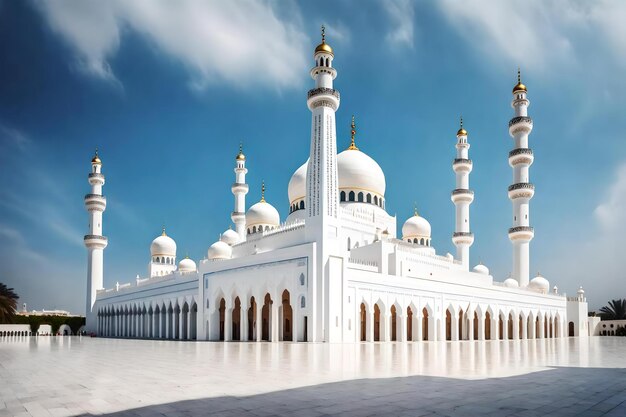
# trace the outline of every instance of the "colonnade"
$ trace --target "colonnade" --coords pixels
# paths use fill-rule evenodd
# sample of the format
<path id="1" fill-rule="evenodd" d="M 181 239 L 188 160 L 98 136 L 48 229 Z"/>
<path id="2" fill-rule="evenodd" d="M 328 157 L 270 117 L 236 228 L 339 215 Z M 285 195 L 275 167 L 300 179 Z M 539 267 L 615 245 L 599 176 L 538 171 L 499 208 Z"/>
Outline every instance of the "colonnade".
<path id="1" fill-rule="evenodd" d="M 147 305 L 126 304 L 105 307 L 97 312 L 97 334 L 107 337 L 185 340 L 197 340 L 197 304 L 193 302 L 174 300 L 175 301 L 160 302 L 155 305 Z"/>

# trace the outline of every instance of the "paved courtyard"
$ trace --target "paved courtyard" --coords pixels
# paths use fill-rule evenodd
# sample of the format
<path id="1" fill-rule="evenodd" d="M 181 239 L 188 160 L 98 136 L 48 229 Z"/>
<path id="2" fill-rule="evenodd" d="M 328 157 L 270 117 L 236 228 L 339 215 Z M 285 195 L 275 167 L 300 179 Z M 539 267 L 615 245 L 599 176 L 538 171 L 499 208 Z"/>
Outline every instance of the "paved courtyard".
<path id="1" fill-rule="evenodd" d="M 183 416 L 266 416 L 275 415 L 316 416 L 327 415 L 360 416 L 374 415 L 417 416 L 626 416 L 626 338 L 554 339 L 516 341 L 334 344 L 168 342 L 162 341 L 81 338 L 76 337 L 0 338 L 0 416 L 72 416 L 76 415 Z"/>

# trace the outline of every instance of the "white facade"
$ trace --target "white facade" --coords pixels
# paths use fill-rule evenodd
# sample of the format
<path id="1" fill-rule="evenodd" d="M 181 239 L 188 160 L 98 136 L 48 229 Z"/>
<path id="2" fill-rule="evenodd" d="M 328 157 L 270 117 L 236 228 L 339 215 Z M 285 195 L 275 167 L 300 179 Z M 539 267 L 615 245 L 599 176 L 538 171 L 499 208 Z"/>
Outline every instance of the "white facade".
<path id="1" fill-rule="evenodd" d="M 354 118 L 350 146 L 342 152 L 337 151 L 335 116 L 341 97 L 332 84 L 338 73 L 333 66 L 334 50 L 323 39 L 314 51 L 313 88 L 308 92 L 307 105 L 312 114 L 309 158 L 291 177 L 288 190 L 289 214 L 284 223 L 262 192 L 260 201 L 246 209 L 246 159 L 241 149 L 235 159 L 234 208 L 231 217 L 236 230 L 228 229 L 207 249 L 207 257 L 196 264 L 187 258 L 176 265 L 176 244 L 165 232 L 152 243 L 150 277 L 98 292 L 92 315 L 88 315 L 87 329 L 104 336 L 213 340 L 327 342 L 519 339 L 566 336 L 569 321 L 579 328 L 586 325 L 586 303 L 582 298 L 570 301 L 563 295 L 549 292 L 549 282 L 539 275 L 529 282 L 528 243 L 533 236 L 527 219 L 529 195 L 517 191 L 533 189 L 523 185 L 508 192 L 514 207 L 514 227 L 508 231 L 514 246 L 513 277 L 498 283 L 482 263 L 470 270 L 469 249 L 474 239 L 469 226 L 469 207 L 474 195 L 469 188 L 469 174 L 472 169 L 466 131 L 461 127 L 457 135 L 455 163 L 456 185 L 451 197 L 456 207 L 455 231 L 452 239 L 457 248 L 457 260 L 451 255 L 439 256 L 431 243 L 431 227 L 427 220 L 416 213 L 405 221 L 398 237 L 396 219 L 385 211 L 386 178 L 379 164 L 357 147 Z M 512 102 L 517 115 L 508 125 L 517 145 L 508 159 L 514 170 L 514 185 L 528 184 L 529 149 L 526 142 L 532 123 L 526 114 L 526 87 L 518 81 Z"/>

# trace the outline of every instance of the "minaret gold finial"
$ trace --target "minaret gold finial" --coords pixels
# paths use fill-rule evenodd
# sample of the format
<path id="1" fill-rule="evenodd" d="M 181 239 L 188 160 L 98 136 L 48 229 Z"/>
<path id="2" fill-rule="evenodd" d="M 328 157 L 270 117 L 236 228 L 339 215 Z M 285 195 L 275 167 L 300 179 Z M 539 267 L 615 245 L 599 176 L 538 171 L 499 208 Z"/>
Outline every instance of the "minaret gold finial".
<path id="1" fill-rule="evenodd" d="M 96 147 L 95 150 L 95 154 L 91 162 L 92 162 L 92 164 L 100 165 L 101 164 L 101 160 L 99 157 L 98 151 L 98 147 Z"/>
<path id="2" fill-rule="evenodd" d="M 467 136 L 467 132 L 463 127 L 463 117 L 461 114 L 460 119 L 460 127 L 458 131 L 457 132 L 457 136 Z"/>
<path id="3" fill-rule="evenodd" d="M 236 157 L 236 160 L 245 160 L 245 156 L 243 153 L 243 148 L 242 141 L 240 141 L 239 148 L 239 152 Z"/>
<path id="4" fill-rule="evenodd" d="M 355 124 L 355 117 L 356 116 L 352 115 L 351 128 L 351 143 L 349 147 L 348 146 L 348 150 L 358 150 L 358 148 L 355 144 L 356 125 Z"/>
<path id="5" fill-rule="evenodd" d="M 513 92 L 514 94 L 519 91 L 527 92 L 527 88 L 526 87 L 521 81 L 521 72 L 519 67 L 518 66 L 517 77 L 517 83 L 513 89 Z"/>
<path id="6" fill-rule="evenodd" d="M 265 202 L 264 194 L 265 192 L 265 188 L 264 179 L 262 182 L 262 190 L 261 188 L 262 194 L 260 202 Z"/>
<path id="7" fill-rule="evenodd" d="M 321 29 L 322 43 L 325 43 L 325 26 L 323 25 L 321 25 Z"/>

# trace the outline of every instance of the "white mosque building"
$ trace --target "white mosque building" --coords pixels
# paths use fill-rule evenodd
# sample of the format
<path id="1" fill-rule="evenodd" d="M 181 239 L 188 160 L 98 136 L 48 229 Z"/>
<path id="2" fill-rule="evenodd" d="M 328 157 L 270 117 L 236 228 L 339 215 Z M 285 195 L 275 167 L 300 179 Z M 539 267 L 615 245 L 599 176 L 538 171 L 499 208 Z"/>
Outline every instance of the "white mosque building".
<path id="1" fill-rule="evenodd" d="M 241 148 L 235 159 L 234 206 L 231 218 L 235 228 L 226 230 L 208 249 L 205 260 L 177 259 L 177 244 L 165 231 L 150 244 L 149 276 L 109 289 L 103 289 L 103 253 L 108 241 L 102 234 L 102 215 L 106 207 L 102 163 L 96 151 L 89 179 L 91 190 L 84 201 L 90 216 L 90 232 L 83 238 L 88 249 L 87 304 L 87 329 L 100 336 L 185 340 L 246 341 L 344 342 L 524 339 L 588 335 L 587 304 L 581 288 L 576 297 L 566 298 L 541 275 L 529 280 L 529 245 L 534 235 L 529 208 L 535 190 L 528 173 L 534 158 L 528 142 L 534 124 L 528 113 L 527 88 L 518 77 L 512 99 L 513 116 L 508 125 L 514 146 L 508 157 L 514 179 L 507 192 L 512 203 L 512 227 L 507 231 L 513 247 L 512 276 L 498 283 L 482 263 L 470 269 L 470 249 L 475 239 L 470 227 L 470 206 L 474 197 L 468 180 L 473 167 L 469 154 L 468 132 L 461 126 L 456 135 L 456 155 L 452 167 L 457 180 L 450 197 L 456 209 L 456 224 L 452 240 L 457 249 L 456 256 L 438 254 L 431 241 L 431 225 L 416 212 L 397 229 L 397 219 L 386 212 L 386 178 L 378 163 L 357 147 L 354 119 L 350 147 L 337 153 L 335 114 L 340 105 L 340 93 L 332 86 L 336 75 L 333 50 L 322 34 L 322 42 L 314 49 L 314 65 L 310 72 L 315 85 L 307 94 L 307 105 L 312 114 L 309 158 L 292 176 L 288 186 L 289 216 L 281 221 L 278 211 L 263 197 L 246 209 L 246 159 Z"/>

